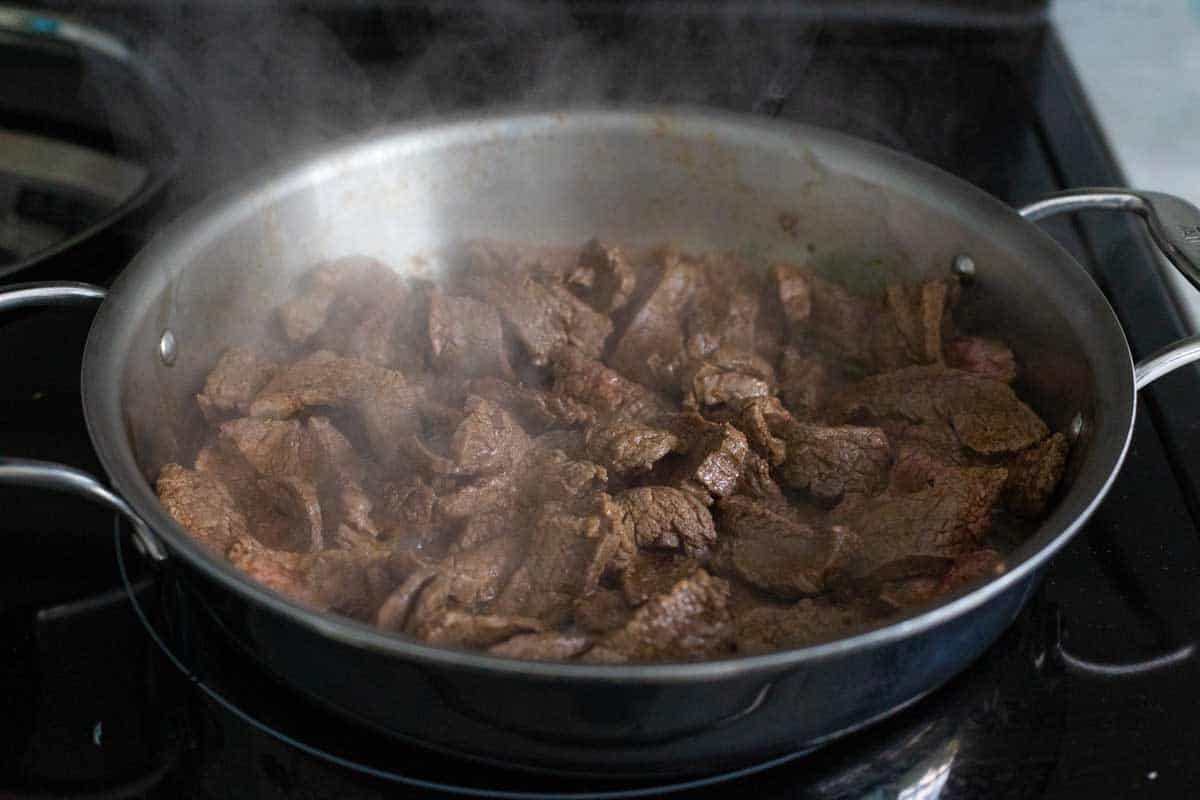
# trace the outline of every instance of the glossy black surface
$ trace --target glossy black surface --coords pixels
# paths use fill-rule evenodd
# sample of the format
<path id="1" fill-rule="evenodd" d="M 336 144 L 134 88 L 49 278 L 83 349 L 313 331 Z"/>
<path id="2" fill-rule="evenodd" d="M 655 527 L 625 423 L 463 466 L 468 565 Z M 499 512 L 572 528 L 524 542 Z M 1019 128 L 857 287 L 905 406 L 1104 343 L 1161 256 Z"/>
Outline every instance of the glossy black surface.
<path id="1" fill-rule="evenodd" d="M 1193 512 L 1200 461 L 1194 457 L 1196 372 L 1188 369 L 1151 389 L 1142 401 L 1130 456 L 1108 499 L 1083 533 L 1055 559 L 1040 590 L 1006 634 L 976 664 L 933 695 L 880 726 L 734 785 L 740 795 L 766 797 L 994 797 L 1189 796 L 1200 777 L 1193 751 L 1200 720 L 1194 705 L 1200 674 L 1191 656 L 1144 674 L 1082 674 L 1070 662 L 1134 665 L 1190 645 L 1196 633 L 1200 548 Z M 0 495 L 6 555 L 0 564 L 0 794 L 112 791 L 119 796 L 194 797 L 374 797 L 424 794 L 305 755 L 238 720 L 191 685 L 157 654 L 119 593 L 51 613 L 44 608 L 119 587 L 111 541 L 112 519 L 71 499 L 4 490 Z M 807 94 L 803 80 L 770 94 L 772 69 L 747 67 L 744 93 L 723 84 L 701 100 L 832 125 L 908 151 L 954 171 L 1015 205 L 1064 186 L 1120 182 L 1118 174 L 1054 41 L 1035 31 L 897 31 L 865 27 L 798 31 L 789 50 L 783 31 L 767 55 L 791 54 L 785 74 L 824 75 Z M 0 321 L 0 451 L 94 465 L 77 407 L 77 362 L 86 322 L 72 312 Z M 202 677 L 283 729 L 343 756 L 444 783 L 553 792 L 618 788 L 623 784 L 566 783 L 472 765 L 390 742 L 329 717 L 264 676 L 208 632 L 198 623 L 181 637 L 206 657 Z M 1143 355 L 1182 333 L 1134 225 L 1108 218 L 1056 222 L 1049 228 L 1096 275 L 1125 323 L 1135 354 Z M 175 600 L 174 590 L 153 588 L 145 598 Z M 390 57 L 376 53 L 361 63 L 378 70 Z M 730 796 L 728 785 L 699 795 Z M 484 82 L 480 97 L 500 90 Z"/>

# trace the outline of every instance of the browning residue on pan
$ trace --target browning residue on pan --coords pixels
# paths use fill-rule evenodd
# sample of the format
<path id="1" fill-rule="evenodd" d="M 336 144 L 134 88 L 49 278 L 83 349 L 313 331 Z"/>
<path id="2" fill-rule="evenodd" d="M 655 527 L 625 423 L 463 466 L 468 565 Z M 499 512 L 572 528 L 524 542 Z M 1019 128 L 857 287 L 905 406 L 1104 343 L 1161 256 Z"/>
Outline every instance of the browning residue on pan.
<path id="1" fill-rule="evenodd" d="M 686 254 L 668 247 L 637 253 L 594 240 L 575 250 L 486 241 L 469 242 L 460 268 L 441 284 L 399 274 L 371 258 L 349 257 L 314 269 L 301 291 L 277 308 L 279 342 L 237 345 L 223 352 L 195 401 L 209 423 L 209 437 L 190 465 L 169 464 L 156 482 L 163 505 L 201 544 L 254 579 L 315 609 L 334 611 L 439 645 L 484 649 L 505 657 L 609 663 L 695 660 L 765 652 L 819 641 L 906 609 L 1003 567 L 1003 555 L 987 545 L 995 517 L 1035 520 L 1044 514 L 1063 472 L 1068 447 L 1012 389 L 1020 366 L 1004 342 L 959 332 L 952 315 L 961 291 L 954 278 L 888 286 L 882 297 L 859 296 L 801 264 L 780 264 L 762 273 L 722 253 Z"/>

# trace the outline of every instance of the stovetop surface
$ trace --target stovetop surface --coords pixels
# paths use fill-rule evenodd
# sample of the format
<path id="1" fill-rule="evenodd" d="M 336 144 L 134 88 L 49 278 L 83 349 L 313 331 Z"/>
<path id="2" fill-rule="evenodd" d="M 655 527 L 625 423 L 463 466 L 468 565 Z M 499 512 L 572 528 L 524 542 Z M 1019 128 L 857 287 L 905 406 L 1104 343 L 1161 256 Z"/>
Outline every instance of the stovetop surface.
<path id="1" fill-rule="evenodd" d="M 1200 670 L 1192 654 L 1200 592 L 1200 544 L 1196 522 L 1200 427 L 1190 419 L 1199 386 L 1195 370 L 1183 370 L 1144 392 L 1126 466 L 1090 523 L 1054 560 L 1043 584 L 1010 630 L 978 662 L 944 688 L 878 726 L 731 784 L 692 790 L 695 796 L 930 798 L 1001 797 L 1186 796 L 1200 781 L 1194 743 L 1200 736 Z M 333 797 L 425 796 L 430 786 L 402 783 L 306 753 L 236 716 L 208 688 L 286 736 L 372 770 L 479 789 L 549 793 L 651 788 L 572 782 L 475 765 L 388 740 L 331 717 L 262 675 L 199 617 L 187 633 L 189 680 L 164 657 L 139 623 L 120 580 L 112 517 L 71 497 L 0 488 L 4 556 L 0 558 L 0 796 Z M 634 57 L 659 36 L 600 25 L 595 29 L 619 45 L 611 56 L 609 98 L 641 100 L 657 85 L 663 97 L 824 124 L 882 142 L 943 166 L 1017 206 L 1061 187 L 1117 183 L 1121 179 L 1052 33 L 1035 25 L 997 31 L 854 25 L 773 30 L 761 63 L 739 48 L 735 81 L 681 46 L 659 62 Z M 88 324 L 86 311 L 23 313 L 0 322 L 0 453 L 57 460 L 99 471 L 79 408 L 78 366 Z M 1137 357 L 1183 335 L 1139 230 L 1125 219 L 1084 217 L 1047 224 L 1052 234 L 1091 270 L 1119 313 Z M 508 51 L 467 49 L 451 62 L 425 48 L 421 96 L 426 107 L 388 108 L 389 116 L 443 110 L 437 99 L 449 92 L 461 106 L 530 99 L 508 73 L 493 71 Z M 398 91 L 385 79 L 395 54 L 375 47 L 348 47 L 344 53 L 374 90 L 374 108 Z M 127 551 L 139 599 L 155 625 L 165 603 L 187 602 L 186 587 L 144 574 Z M 120 268 L 88 263 L 66 278 L 98 279 Z M 199 192 L 185 182 L 158 221 Z M 235 158 L 197 168 L 209 176 L 239 169 Z M 229 132 L 209 132 L 209 147 L 226 145 Z M 260 156 L 256 142 L 238 152 L 247 161 Z M 542 101 L 562 100 L 554 86 L 543 89 Z"/>

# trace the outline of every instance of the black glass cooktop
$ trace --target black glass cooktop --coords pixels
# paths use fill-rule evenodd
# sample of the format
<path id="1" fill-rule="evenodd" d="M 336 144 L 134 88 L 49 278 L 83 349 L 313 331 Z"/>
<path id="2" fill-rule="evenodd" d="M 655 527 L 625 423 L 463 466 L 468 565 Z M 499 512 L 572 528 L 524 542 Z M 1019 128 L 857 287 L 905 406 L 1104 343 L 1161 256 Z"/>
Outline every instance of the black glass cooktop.
<path id="1" fill-rule="evenodd" d="M 497 40 L 477 20 L 424 15 L 294 17 L 253 42 L 319 29 L 321 36 L 302 40 L 331 65 L 352 68 L 356 97 L 337 96 L 339 119 L 304 128 L 305 137 L 329 137 L 369 122 L 500 102 L 579 102 L 580 65 L 598 65 L 591 100 L 680 100 L 829 125 L 907 151 L 952 171 L 1017 206 L 1062 187 L 1122 182 L 1052 31 L 1034 13 L 973 23 L 907 25 L 858 17 L 826 22 L 668 16 L 652 23 L 595 11 L 587 21 L 521 17 Z M 1200 629 L 1200 544 L 1197 527 L 1200 427 L 1191 421 L 1200 382 L 1191 368 L 1166 378 L 1143 395 L 1129 459 L 1107 499 L 1083 532 L 1054 559 L 1043 585 L 1008 632 L 972 667 L 930 697 L 868 731 L 715 785 L 687 787 L 687 796 L 783 798 L 1182 797 L 1200 782 L 1194 743 L 1200 736 L 1200 670 L 1191 652 Z M 262 674 L 228 643 L 202 612 L 162 614 L 171 605 L 190 607 L 186 586 L 139 568 L 128 546 L 124 553 L 139 607 L 191 673 L 186 677 L 146 633 L 121 581 L 112 516 L 68 497 L 4 488 L 0 498 L 0 798 L 65 796 L 194 798 L 259 797 L 364 798 L 431 795 L 450 785 L 498 796 L 627 793 L 653 794 L 661 785 L 571 781 L 475 764 L 391 740 L 331 717 Z M 78 366 L 88 320 L 79 310 L 18 315 L 0 321 L 0 453 L 47 458 L 98 470 L 78 406 Z M 1139 230 L 1126 219 L 1099 216 L 1055 221 L 1047 227 L 1095 276 L 1117 309 L 1137 357 L 1184 335 Z M 173 64 L 197 85 L 197 96 L 220 107 L 209 120 L 232 119 L 230 81 L 302 123 L 311 106 L 285 102 L 298 87 L 234 74 L 224 83 L 202 68 L 212 58 L 215 25 L 187 27 L 175 40 L 154 38 L 153 54 L 174 42 Z M 292 140 L 248 141 L 230 150 L 231 130 L 214 125 L 198 158 L 152 226 L 219 180 Z M 533 27 L 564 38 L 554 64 L 535 63 L 520 53 Z M 179 20 L 145 14 L 157 32 Z M 118 271 L 125 254 L 114 253 L 100 274 Z M 546 80 L 555 63 L 572 81 Z M 187 620 L 186 629 L 165 630 L 163 619 Z M 96 277 L 98 266 L 56 277 Z"/>

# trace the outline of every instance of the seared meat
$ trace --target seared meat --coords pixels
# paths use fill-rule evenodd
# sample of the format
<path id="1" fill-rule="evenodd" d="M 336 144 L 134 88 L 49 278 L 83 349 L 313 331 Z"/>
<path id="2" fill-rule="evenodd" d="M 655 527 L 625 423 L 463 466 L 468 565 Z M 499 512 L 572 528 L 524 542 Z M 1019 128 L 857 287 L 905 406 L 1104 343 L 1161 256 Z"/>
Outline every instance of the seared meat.
<path id="1" fill-rule="evenodd" d="M 430 294 L 428 329 L 432 364 L 435 370 L 467 376 L 490 376 L 509 377 L 513 374 L 505 350 L 499 313 L 491 306 L 470 298 L 448 296 L 436 290 Z"/>
<path id="2" fill-rule="evenodd" d="M 798 422 L 778 425 L 777 433 L 785 442 L 786 456 L 778 471 L 780 481 L 787 487 L 805 490 L 821 501 L 836 500 L 848 493 L 874 494 L 886 487 L 891 459 L 889 443 L 882 430 L 875 428 L 848 426 L 824 426 Z"/>
<path id="3" fill-rule="evenodd" d="M 156 483 L 156 490 L 161 501 L 172 517 L 204 546 L 215 553 L 223 553 L 233 541 L 248 535 L 247 521 L 243 513 L 237 508 L 233 496 L 218 476 L 209 473 L 189 470 L 173 462 L 162 469 Z"/>
<path id="4" fill-rule="evenodd" d="M 1015 513 L 1028 518 L 1037 518 L 1045 513 L 1048 503 L 1064 473 L 1070 446 L 1066 437 L 1061 433 L 1056 433 L 1044 441 L 1016 455 L 1007 463 L 1008 479 L 1004 488 L 1004 501 L 1007 508 Z"/>
<path id="5" fill-rule="evenodd" d="M 1016 359 L 1011 349 L 1001 341 L 982 337 L 964 337 L 947 344 L 945 353 L 946 363 L 951 367 L 1008 384 L 1012 384 L 1016 378 L 1017 372 Z"/>
<path id="6" fill-rule="evenodd" d="M 679 440 L 671 432 L 624 418 L 616 418 L 593 426 L 587 431 L 585 442 L 587 454 L 590 459 L 605 466 L 612 475 L 627 475 L 649 471 L 658 460 L 679 447 Z"/>
<path id="7" fill-rule="evenodd" d="M 638 547 L 677 550 L 696 558 L 706 558 L 716 539 L 716 532 L 711 514 L 705 506 L 692 495 L 673 488 L 662 486 L 652 486 L 627 490 L 617 496 L 616 500 L 622 512 L 624 522 L 631 530 Z"/>
<path id="8" fill-rule="evenodd" d="M 689 661 L 732 654 L 735 632 L 729 605 L 729 585 L 721 579 L 710 576 L 703 570 L 697 570 L 693 575 L 676 583 L 669 592 L 654 597 L 636 611 L 628 623 L 621 629 L 609 635 L 584 655 L 584 660 L 603 663 L 647 662 L 652 661 Z"/>
<path id="9" fill-rule="evenodd" d="M 201 393 L 195 399 L 205 418 L 214 423 L 225 417 L 248 414 L 252 400 L 267 383 L 278 368 L 277 364 L 261 357 L 252 349 L 244 347 L 230 347 L 221 354 L 214 369 L 210 372 Z"/>
<path id="10" fill-rule="evenodd" d="M 477 240 L 435 256 L 440 283 L 405 276 L 372 258 L 352 257 L 322 264 L 277 311 L 279 326 L 257 350 L 238 344 L 221 353 L 195 401 L 208 427 L 190 468 L 168 463 L 156 480 L 163 506 L 206 548 L 255 580 L 312 608 L 346 614 L 436 645 L 476 648 L 509 658 L 600 663 L 691 660 L 804 646 L 902 609 L 925 605 L 962 584 L 1003 570 L 1003 554 L 982 547 L 995 516 L 1007 529 L 1045 515 L 1065 472 L 1070 446 L 1013 392 L 1017 361 L 1006 343 L 958 332 L 953 316 L 960 289 L 956 278 L 890 285 L 877 296 L 861 296 L 808 266 L 778 265 L 766 271 L 742 251 L 685 255 L 668 249 L 630 250 L 592 239 L 580 249 Z"/>
<path id="11" fill-rule="evenodd" d="M 617 343 L 608 363 L 621 374 L 637 382 L 662 392 L 673 393 L 679 385 L 678 375 L 684 361 L 684 323 L 680 312 L 688 307 L 692 297 L 700 290 L 704 279 L 700 266 L 670 254 L 664 261 L 656 285 L 633 315 Z"/>
<path id="12" fill-rule="evenodd" d="M 822 592 L 837 574 L 845 569 L 859 545 L 856 536 L 840 526 L 819 531 L 791 519 L 761 503 L 747 497 L 736 495 L 718 501 L 716 515 L 721 536 L 721 547 L 712 567 L 719 572 L 727 571 L 766 592 L 782 599 L 793 599 Z"/>
<path id="13" fill-rule="evenodd" d="M 738 615 L 735 621 L 737 633 L 737 649 L 740 654 L 751 655 L 801 647 L 843 635 L 850 629 L 865 625 L 875 616 L 869 608 L 858 604 L 837 603 L 803 598 L 794 605 L 785 607 L 763 605 Z"/>
<path id="14" fill-rule="evenodd" d="M 1041 440 L 1048 432 L 1045 423 L 1003 383 L 961 371 L 937 366 L 917 366 L 869 377 L 843 390 L 830 399 L 827 411 L 835 419 L 847 421 L 868 421 L 874 423 L 948 425 L 963 446 L 978 454 L 987 455 L 1017 452 Z"/>
<path id="15" fill-rule="evenodd" d="M 549 632 L 543 633 L 520 634 L 489 648 L 488 653 L 509 658 L 540 661 L 567 661 L 579 655 L 588 649 L 592 643 L 589 637 L 577 634 Z"/>
<path id="16" fill-rule="evenodd" d="M 592 239 L 584 247 L 579 256 L 577 265 L 566 280 L 571 289 L 597 311 L 603 314 L 609 314 L 621 308 L 628 302 L 636 287 L 637 279 L 636 274 L 619 248 L 604 246 L 598 239 Z"/>

